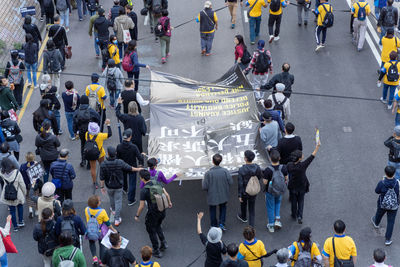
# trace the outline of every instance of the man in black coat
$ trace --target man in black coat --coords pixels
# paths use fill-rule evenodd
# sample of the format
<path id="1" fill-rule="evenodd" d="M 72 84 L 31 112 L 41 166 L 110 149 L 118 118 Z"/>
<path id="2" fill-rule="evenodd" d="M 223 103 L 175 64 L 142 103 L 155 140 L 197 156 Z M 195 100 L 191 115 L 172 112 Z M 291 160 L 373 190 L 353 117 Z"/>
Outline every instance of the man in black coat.
<path id="1" fill-rule="evenodd" d="M 291 86 L 293 85 L 294 81 L 294 75 L 293 75 L 289 73 L 290 67 L 289 63 L 284 63 L 282 66 L 282 72 L 273 76 L 269 82 L 265 85 L 261 86 L 261 89 L 265 89 L 268 90 L 272 88 L 274 88 L 274 92 L 276 92 L 275 84 L 281 83 L 285 85 L 285 89 L 283 92 L 284 95 L 289 98 L 292 92 L 292 90 Z"/>
<path id="2" fill-rule="evenodd" d="M 68 46 L 68 41 L 65 28 L 64 27 L 60 25 L 60 17 L 61 16 L 58 15 L 54 16 L 54 25 L 50 27 L 49 31 L 49 35 L 53 40 L 56 47 L 60 51 L 63 58 L 63 60 L 61 64 L 61 69 L 64 70 L 65 66 L 65 46 Z"/>
<path id="3" fill-rule="evenodd" d="M 103 62 L 102 67 L 105 68 L 107 59 L 104 55 L 103 50 L 107 50 L 107 46 L 109 38 L 109 32 L 108 27 L 113 27 L 113 23 L 105 18 L 105 11 L 103 8 L 99 8 L 97 12 L 98 12 L 99 17 L 94 21 L 94 27 L 98 34 L 98 46 L 99 44 L 101 51 L 102 49 Z"/>
<path id="4" fill-rule="evenodd" d="M 37 26 L 36 25 L 32 23 L 32 19 L 30 15 L 26 15 L 24 22 L 23 29 L 24 29 L 26 34 L 30 33 L 32 36 L 34 41 L 37 45 L 39 48 L 39 41 L 42 42 L 42 38 L 39 30 Z"/>
<path id="5" fill-rule="evenodd" d="M 138 27 L 137 19 L 137 15 L 133 10 L 133 6 L 129 5 L 126 5 L 125 7 L 126 13 L 132 20 L 134 24 L 135 25 L 133 29 L 129 29 L 130 33 L 132 39 L 137 41 L 138 35 L 138 31 L 137 27 Z"/>

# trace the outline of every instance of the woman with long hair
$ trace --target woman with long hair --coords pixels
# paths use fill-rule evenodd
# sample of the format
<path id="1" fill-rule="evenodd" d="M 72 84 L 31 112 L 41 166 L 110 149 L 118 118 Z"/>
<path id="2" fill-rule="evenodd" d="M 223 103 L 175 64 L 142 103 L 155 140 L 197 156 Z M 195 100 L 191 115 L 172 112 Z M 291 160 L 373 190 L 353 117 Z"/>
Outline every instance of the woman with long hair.
<path id="1" fill-rule="evenodd" d="M 27 72 L 28 86 L 29 88 L 32 84 L 32 80 L 35 89 L 39 88 L 38 87 L 37 82 L 37 77 L 38 57 L 38 53 L 39 49 L 37 44 L 34 41 L 34 40 L 33 36 L 29 33 L 25 36 L 26 43 L 23 48 L 24 49 L 25 57 L 24 59 Z"/>
<path id="2" fill-rule="evenodd" d="M 242 35 L 237 35 L 234 37 L 235 49 L 235 53 L 234 51 L 235 57 L 235 63 L 238 63 L 241 69 L 243 70 L 247 67 L 248 63 L 244 63 L 243 64 L 242 59 L 245 53 L 246 50 L 247 52 L 247 48 L 244 42 L 244 39 Z"/>
<path id="3" fill-rule="evenodd" d="M 292 259 L 291 267 L 295 265 L 294 264 L 297 260 L 301 252 L 309 252 L 311 255 L 311 261 L 321 263 L 322 261 L 322 257 L 320 252 L 316 243 L 311 241 L 311 232 L 312 232 L 310 227 L 304 227 L 300 232 L 298 240 L 296 241 L 288 248 L 290 253 L 290 257 L 288 258 Z"/>
<path id="4" fill-rule="evenodd" d="M 137 45 L 136 40 L 132 40 L 128 43 L 128 47 L 125 51 L 125 56 L 129 55 L 134 66 L 133 70 L 131 72 L 127 72 L 128 76 L 128 78 L 133 78 L 134 76 L 135 87 L 135 91 L 138 91 L 139 82 L 140 68 L 146 68 L 150 70 L 150 69 L 149 65 L 147 65 L 139 63 L 138 59 L 137 50 L 136 52 Z"/>

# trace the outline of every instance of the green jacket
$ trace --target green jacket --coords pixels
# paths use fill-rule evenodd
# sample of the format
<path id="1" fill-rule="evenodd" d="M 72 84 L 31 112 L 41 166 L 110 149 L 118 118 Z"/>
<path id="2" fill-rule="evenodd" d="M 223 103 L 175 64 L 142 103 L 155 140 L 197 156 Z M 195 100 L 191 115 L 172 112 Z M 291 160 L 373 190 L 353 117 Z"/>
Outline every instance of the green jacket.
<path id="1" fill-rule="evenodd" d="M 96 14 L 94 15 L 90 18 L 89 27 L 89 36 L 92 36 L 93 26 L 94 26 L 94 22 L 99 16 L 100 15 Z M 94 32 L 97 33 L 97 31 L 98 30 L 94 29 Z"/>
<path id="2" fill-rule="evenodd" d="M 55 250 L 52 257 L 52 262 L 54 267 L 58 267 L 58 266 L 60 262 L 61 261 L 59 256 L 61 255 L 64 259 L 66 259 L 70 257 L 73 251 L 74 247 L 73 245 L 68 245 L 70 246 L 61 247 Z M 83 254 L 80 249 L 77 249 L 75 256 L 72 260 L 74 262 L 75 266 L 76 267 L 86 267 L 86 263 L 85 258 Z"/>
<path id="3" fill-rule="evenodd" d="M 7 111 L 11 109 L 17 110 L 18 104 L 14 96 L 9 87 L 0 86 L 0 106 L 2 109 Z"/>

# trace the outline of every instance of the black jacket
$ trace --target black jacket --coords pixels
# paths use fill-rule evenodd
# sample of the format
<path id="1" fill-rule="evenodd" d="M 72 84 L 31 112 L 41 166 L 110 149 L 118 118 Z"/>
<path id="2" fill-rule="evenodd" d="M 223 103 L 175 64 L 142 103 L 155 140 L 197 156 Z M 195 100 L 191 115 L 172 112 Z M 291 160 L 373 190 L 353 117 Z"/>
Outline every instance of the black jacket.
<path id="1" fill-rule="evenodd" d="M 395 149 L 392 142 L 395 142 L 400 145 L 400 140 L 395 139 L 393 136 L 390 136 L 384 143 L 384 145 L 390 149 L 389 152 L 389 156 L 388 154 L 389 159 L 388 159 L 389 161 L 397 163 L 400 162 L 400 160 L 396 159 L 395 160 L 394 154 L 395 156 Z"/>
<path id="2" fill-rule="evenodd" d="M 34 129 L 38 132 L 40 132 L 40 128 L 44 120 L 46 119 L 50 120 L 52 129 L 53 129 L 54 133 L 58 135 L 59 131 L 57 121 L 54 115 L 55 114 L 50 114 L 47 108 L 43 107 L 39 107 L 33 114 L 33 125 Z"/>
<path id="3" fill-rule="evenodd" d="M 49 37 L 53 37 L 52 38 L 57 48 L 63 48 L 63 47 L 68 45 L 68 41 L 65 28 L 62 26 L 55 24 L 49 28 Z"/>
<path id="4" fill-rule="evenodd" d="M 9 118 L 2 120 L 1 125 L 2 131 L 6 140 L 6 141 L 10 142 L 11 141 L 15 141 L 15 138 L 21 131 L 19 127 L 17 122 L 12 120 Z"/>
<path id="5" fill-rule="evenodd" d="M 105 182 L 106 187 L 112 189 L 119 189 L 123 187 L 123 171 L 127 172 L 132 171 L 132 167 L 120 159 L 112 158 L 108 157 L 105 161 L 101 163 L 100 168 L 100 180 Z M 116 178 L 117 176 L 117 181 L 114 181 L 111 179 L 114 174 Z"/>
<path id="6" fill-rule="evenodd" d="M 260 181 L 263 177 L 263 175 L 260 166 L 256 164 L 246 164 L 239 168 L 238 175 L 238 197 L 248 196 L 246 192 L 245 192 L 247 184 L 252 176 L 257 176 Z"/>
<path id="7" fill-rule="evenodd" d="M 36 136 L 35 145 L 40 151 L 40 156 L 41 160 L 46 161 L 53 161 L 57 160 L 59 153 L 60 152 L 56 149 L 60 146 L 60 142 L 59 140 L 55 135 L 48 133 L 47 133 L 43 136 L 39 134 Z"/>
<path id="8" fill-rule="evenodd" d="M 168 8 L 168 0 L 161 0 L 162 9 L 165 10 L 169 9 Z M 146 7 L 150 9 L 148 10 L 152 10 L 153 4 L 153 0 L 146 0 Z"/>
<path id="9" fill-rule="evenodd" d="M 53 86 L 47 91 L 43 92 L 42 99 L 47 99 L 50 101 L 49 104 L 49 110 L 60 110 L 61 106 L 61 105 L 56 95 L 57 93 L 57 87 Z"/>
<path id="10" fill-rule="evenodd" d="M 129 29 L 131 36 L 131 37 L 133 40 L 137 40 L 138 36 L 138 31 L 137 14 L 133 11 L 131 11 L 131 12 L 127 14 L 132 20 L 135 26 L 133 29 Z"/>
<path id="11" fill-rule="evenodd" d="M 378 22 L 377 25 L 380 27 L 393 27 L 397 25 L 398 19 L 398 11 L 396 7 L 390 6 L 386 6 L 381 9 Z M 385 17 L 386 17 L 388 12 L 394 12 L 394 16 L 393 23 L 392 25 L 385 22 Z"/>
<path id="12" fill-rule="evenodd" d="M 96 31 L 97 29 L 99 41 L 100 40 L 104 41 L 108 41 L 109 39 L 109 32 L 108 28 L 113 26 L 112 22 L 108 20 L 103 16 L 99 16 L 94 22 L 94 27 Z"/>
<path id="13" fill-rule="evenodd" d="M 25 61 L 25 63 L 32 64 L 34 64 L 38 62 L 38 45 L 35 43 L 33 43 L 31 44 L 28 43 L 24 45 Z"/>
<path id="14" fill-rule="evenodd" d="M 129 114 L 121 114 L 120 108 L 120 104 L 119 103 L 116 109 L 116 115 L 119 120 L 123 123 L 124 127 L 124 129 L 126 129 L 130 128 L 132 131 L 132 142 L 135 143 L 142 143 L 142 136 L 145 136 L 147 129 L 143 116 L 139 114 L 139 115 L 134 116 Z M 140 146 L 139 149 L 140 151 Z"/>
<path id="15" fill-rule="evenodd" d="M 88 127 L 88 122 L 93 122 L 100 123 L 100 115 L 87 104 L 81 104 L 78 109 L 74 111 L 73 118 L 73 129 L 74 133 L 77 133 L 78 131 L 82 131 L 86 132 Z M 84 113 L 87 109 L 88 111 L 89 109 L 90 117 L 89 121 L 79 121 L 79 118 L 80 114 Z"/>
<path id="16" fill-rule="evenodd" d="M 35 225 L 33 232 L 33 239 L 38 242 L 38 250 L 39 254 L 43 254 L 48 248 L 48 245 L 46 244 L 45 235 L 42 230 L 41 225 L 40 223 L 39 223 Z M 49 237 L 54 243 L 58 243 L 57 241 L 57 237 L 55 233 L 55 224 L 56 224 L 54 220 L 51 220 L 46 222 L 46 233 L 48 233 Z"/>
<path id="17" fill-rule="evenodd" d="M 313 161 L 314 157 L 315 156 L 311 155 L 305 160 L 297 163 L 291 162 L 290 161 L 287 165 L 287 169 L 289 174 L 290 180 L 289 178 L 288 189 L 291 191 L 300 192 L 304 193 L 309 191 L 309 186 L 310 184 L 306 174 L 306 171 L 311 162 Z"/>
<path id="18" fill-rule="evenodd" d="M 33 38 L 35 43 L 42 42 L 42 38 L 40 32 L 38 28 L 35 24 L 24 24 L 23 27 L 24 31 L 25 29 L 26 34 L 30 33 L 31 34 Z"/>
<path id="19" fill-rule="evenodd" d="M 282 83 L 285 85 L 285 89 L 283 93 L 286 97 L 290 97 L 292 90 L 291 86 L 293 85 L 294 81 L 294 75 L 293 75 L 288 72 L 281 72 L 281 73 L 274 75 L 266 85 L 261 86 L 261 89 L 264 89 L 268 90 L 272 88 L 276 91 L 275 85 L 278 83 Z"/>
<path id="20" fill-rule="evenodd" d="M 130 142 L 124 140 L 124 141 L 117 146 L 117 158 L 122 160 L 128 164 L 134 167 L 137 167 L 137 162 L 138 160 L 140 166 L 144 164 L 144 160 L 143 156 L 136 145 Z"/>

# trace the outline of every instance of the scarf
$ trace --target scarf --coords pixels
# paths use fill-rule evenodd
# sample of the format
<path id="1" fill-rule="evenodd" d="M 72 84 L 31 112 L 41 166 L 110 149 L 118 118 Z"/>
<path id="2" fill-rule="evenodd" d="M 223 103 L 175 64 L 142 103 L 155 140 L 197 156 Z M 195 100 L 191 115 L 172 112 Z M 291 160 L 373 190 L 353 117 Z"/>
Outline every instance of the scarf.
<path id="1" fill-rule="evenodd" d="M 78 97 L 77 92 L 73 87 L 71 90 L 67 90 L 66 93 L 66 95 L 73 95 L 72 108 L 74 110 L 76 109 L 77 105 Z"/>

